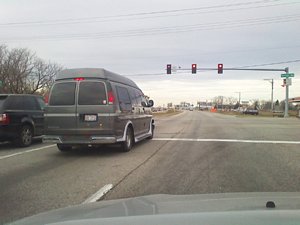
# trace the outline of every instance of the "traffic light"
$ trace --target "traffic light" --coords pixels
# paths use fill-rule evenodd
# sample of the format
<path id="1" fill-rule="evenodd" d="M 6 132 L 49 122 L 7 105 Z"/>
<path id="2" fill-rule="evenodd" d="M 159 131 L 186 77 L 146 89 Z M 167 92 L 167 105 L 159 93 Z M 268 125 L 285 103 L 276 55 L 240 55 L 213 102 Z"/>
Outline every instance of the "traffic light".
<path id="1" fill-rule="evenodd" d="M 167 64 L 167 74 L 171 74 L 172 65 L 171 64 Z"/>
<path id="2" fill-rule="evenodd" d="M 218 74 L 223 74 L 223 64 L 218 64 Z"/>
<path id="3" fill-rule="evenodd" d="M 283 79 L 283 85 L 286 86 L 286 80 L 288 79 Z"/>
<path id="4" fill-rule="evenodd" d="M 197 64 L 192 64 L 192 74 L 196 74 L 197 72 Z"/>

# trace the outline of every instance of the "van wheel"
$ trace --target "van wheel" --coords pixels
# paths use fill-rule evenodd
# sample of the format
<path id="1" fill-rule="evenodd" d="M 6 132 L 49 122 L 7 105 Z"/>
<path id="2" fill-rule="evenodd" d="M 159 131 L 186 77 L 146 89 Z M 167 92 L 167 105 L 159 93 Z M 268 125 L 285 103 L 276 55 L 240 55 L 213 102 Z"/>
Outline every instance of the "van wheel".
<path id="1" fill-rule="evenodd" d="M 23 125 L 15 142 L 15 144 L 21 147 L 26 147 L 31 145 L 32 141 L 33 132 L 31 126 L 27 125 Z"/>
<path id="2" fill-rule="evenodd" d="M 124 152 L 128 152 L 132 149 L 133 143 L 133 133 L 132 128 L 128 128 L 126 132 L 125 140 L 126 141 L 122 142 L 121 146 L 121 150 Z"/>
<path id="3" fill-rule="evenodd" d="M 150 125 L 152 126 L 151 129 L 151 136 L 150 136 L 146 139 L 153 139 L 155 126 L 154 125 Z"/>
<path id="4" fill-rule="evenodd" d="M 62 152 L 66 152 L 71 150 L 72 148 L 72 146 L 63 144 L 57 144 L 57 148 Z"/>

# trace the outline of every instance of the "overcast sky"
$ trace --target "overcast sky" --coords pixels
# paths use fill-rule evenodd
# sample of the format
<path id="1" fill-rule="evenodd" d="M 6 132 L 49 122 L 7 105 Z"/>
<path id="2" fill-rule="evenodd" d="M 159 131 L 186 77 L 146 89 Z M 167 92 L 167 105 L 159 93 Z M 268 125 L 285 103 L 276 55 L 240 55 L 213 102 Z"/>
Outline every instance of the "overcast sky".
<path id="1" fill-rule="evenodd" d="M 259 99 L 269 100 L 271 95 L 271 84 L 262 79 L 269 78 L 274 80 L 274 99 L 284 100 L 285 92 L 280 74 L 284 72 L 266 72 L 224 71 L 224 75 L 218 75 L 216 71 L 199 71 L 196 75 L 192 75 L 190 71 L 179 71 L 171 75 L 165 75 L 166 63 L 183 68 L 191 68 L 191 63 L 197 63 L 198 68 L 216 68 L 218 63 L 223 63 L 225 68 L 249 66 L 253 65 L 257 68 L 274 68 L 283 69 L 287 66 L 295 75 L 290 91 L 290 97 L 300 96 L 300 0 L 201 0 L 129 0 L 88 0 L 80 1 L 72 0 L 0 0 L 0 44 L 5 44 L 9 47 L 24 47 L 30 49 L 43 59 L 58 63 L 67 68 L 92 67 L 103 68 L 130 77 L 155 101 L 156 105 L 163 105 L 169 102 L 178 103 L 182 101 L 187 101 L 195 104 L 199 100 L 204 101 L 220 95 L 238 97 L 237 92 L 241 92 L 242 100 Z M 294 61 L 298 62 L 259 66 L 260 65 Z"/>

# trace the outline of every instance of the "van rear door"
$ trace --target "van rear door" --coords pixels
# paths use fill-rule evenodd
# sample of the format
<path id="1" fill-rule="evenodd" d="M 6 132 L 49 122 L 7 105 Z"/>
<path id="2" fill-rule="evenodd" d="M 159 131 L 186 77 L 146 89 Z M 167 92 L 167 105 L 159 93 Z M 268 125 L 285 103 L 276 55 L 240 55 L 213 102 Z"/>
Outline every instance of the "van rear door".
<path id="1" fill-rule="evenodd" d="M 87 79 L 79 82 L 78 100 L 77 111 L 77 115 L 76 119 L 78 128 L 78 135 L 85 139 L 89 139 L 92 137 L 110 137 L 115 135 L 113 121 L 111 115 L 114 111 L 114 107 L 113 103 L 108 102 L 107 90 L 107 86 L 105 81 L 99 80 L 95 80 Z"/>
<path id="2" fill-rule="evenodd" d="M 65 137 L 71 136 L 75 136 L 77 127 L 76 124 L 76 99 L 75 95 L 76 91 L 76 82 L 72 80 L 73 81 L 63 81 L 55 83 L 52 89 L 49 97 L 49 101 L 48 105 L 45 109 L 45 135 L 59 135 Z"/>

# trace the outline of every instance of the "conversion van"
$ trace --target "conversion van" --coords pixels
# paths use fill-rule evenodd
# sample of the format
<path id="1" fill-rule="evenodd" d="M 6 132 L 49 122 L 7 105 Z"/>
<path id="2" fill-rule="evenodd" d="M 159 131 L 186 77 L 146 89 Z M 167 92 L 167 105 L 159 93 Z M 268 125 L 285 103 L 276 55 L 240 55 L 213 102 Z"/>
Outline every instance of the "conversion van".
<path id="1" fill-rule="evenodd" d="M 107 144 L 120 143 L 122 151 L 130 151 L 134 143 L 147 138 L 152 139 L 154 130 L 154 121 L 152 117 L 151 108 L 153 105 L 153 101 L 146 98 L 140 88 L 131 80 L 125 77 L 101 68 L 84 68 L 82 69 L 70 69 L 64 70 L 57 74 L 55 82 L 51 89 L 45 111 L 45 132 L 44 141 L 57 143 L 57 146 L 60 151 L 66 151 L 71 150 L 73 146 L 92 146 L 102 144 Z"/>

